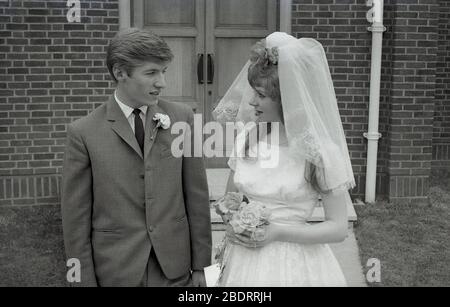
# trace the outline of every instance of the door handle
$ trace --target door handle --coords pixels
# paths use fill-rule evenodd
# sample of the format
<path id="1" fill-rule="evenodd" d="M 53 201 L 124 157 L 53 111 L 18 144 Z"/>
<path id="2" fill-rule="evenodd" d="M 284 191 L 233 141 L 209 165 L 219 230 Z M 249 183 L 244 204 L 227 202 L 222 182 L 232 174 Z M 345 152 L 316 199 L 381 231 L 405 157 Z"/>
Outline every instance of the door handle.
<path id="1" fill-rule="evenodd" d="M 199 54 L 198 56 L 197 71 L 198 83 L 200 84 L 204 84 L 204 71 L 203 66 L 204 58 L 204 54 Z"/>
<path id="2" fill-rule="evenodd" d="M 208 84 L 212 84 L 214 79 L 214 59 L 212 54 L 208 54 L 207 74 L 208 78 L 207 82 Z"/>

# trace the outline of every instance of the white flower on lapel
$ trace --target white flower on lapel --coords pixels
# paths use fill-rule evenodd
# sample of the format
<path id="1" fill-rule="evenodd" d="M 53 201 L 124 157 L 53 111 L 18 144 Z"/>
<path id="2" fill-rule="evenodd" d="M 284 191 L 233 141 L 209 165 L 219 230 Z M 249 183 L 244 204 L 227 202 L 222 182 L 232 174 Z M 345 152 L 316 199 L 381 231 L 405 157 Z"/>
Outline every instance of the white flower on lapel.
<path id="1" fill-rule="evenodd" d="M 156 113 L 153 118 L 153 120 L 157 122 L 156 128 L 161 127 L 164 129 L 168 129 L 170 126 L 171 122 L 169 116 L 165 114 L 160 113 Z"/>

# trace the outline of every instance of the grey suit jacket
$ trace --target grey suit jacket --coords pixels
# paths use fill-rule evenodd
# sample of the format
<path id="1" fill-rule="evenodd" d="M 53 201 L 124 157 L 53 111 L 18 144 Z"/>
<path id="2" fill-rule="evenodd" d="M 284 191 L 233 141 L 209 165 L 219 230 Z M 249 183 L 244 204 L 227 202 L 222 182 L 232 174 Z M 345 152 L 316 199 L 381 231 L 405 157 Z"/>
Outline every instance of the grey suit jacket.
<path id="1" fill-rule="evenodd" d="M 211 263 L 211 233 L 208 189 L 203 159 L 184 156 L 177 158 L 171 154 L 171 143 L 177 136 L 171 134 L 170 129 L 155 128 L 155 122 L 151 119 L 156 112 L 167 114 L 173 123 L 180 121 L 193 124 L 193 112 L 189 107 L 160 100 L 157 106 L 149 107 L 146 119 L 144 155 L 143 156 L 129 123 L 113 97 L 109 101 L 99 107 L 87 116 L 76 121 L 68 126 L 62 190 L 62 217 L 65 247 L 68 258 L 78 258 L 81 262 L 81 286 L 137 286 L 143 278 L 152 247 L 163 271 L 167 278 L 172 279 L 185 275 L 191 270 L 199 270 Z"/>

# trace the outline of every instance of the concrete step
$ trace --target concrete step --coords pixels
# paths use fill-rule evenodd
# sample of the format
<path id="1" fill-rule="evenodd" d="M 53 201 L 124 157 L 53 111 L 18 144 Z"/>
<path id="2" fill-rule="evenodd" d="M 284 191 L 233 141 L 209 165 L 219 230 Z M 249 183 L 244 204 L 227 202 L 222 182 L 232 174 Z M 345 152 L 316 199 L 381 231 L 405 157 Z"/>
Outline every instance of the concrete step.
<path id="1" fill-rule="evenodd" d="M 209 189 L 210 201 L 212 202 L 223 196 L 225 194 L 226 186 L 228 179 L 230 171 L 229 169 L 210 169 L 212 168 L 206 170 L 208 182 Z M 315 208 L 313 213 L 308 222 L 319 222 L 324 221 L 324 208 L 319 206 Z M 347 204 L 348 222 L 353 222 L 357 220 L 357 216 L 352 203 Z M 211 209 L 211 218 L 213 224 L 221 224 L 222 221 L 219 215 L 218 216 L 212 207 Z"/>

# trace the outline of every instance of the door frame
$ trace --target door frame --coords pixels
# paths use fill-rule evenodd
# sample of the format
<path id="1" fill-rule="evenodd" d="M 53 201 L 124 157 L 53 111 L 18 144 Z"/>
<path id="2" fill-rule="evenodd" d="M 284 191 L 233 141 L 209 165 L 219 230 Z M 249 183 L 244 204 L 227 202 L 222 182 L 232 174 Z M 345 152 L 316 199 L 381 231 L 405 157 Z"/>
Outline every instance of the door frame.
<path id="1" fill-rule="evenodd" d="M 280 31 L 285 32 L 291 35 L 292 0 L 279 0 L 280 6 L 280 13 L 279 17 L 280 23 Z M 131 28 L 131 18 L 132 14 L 131 9 L 131 4 L 130 0 L 119 0 L 119 29 Z"/>

